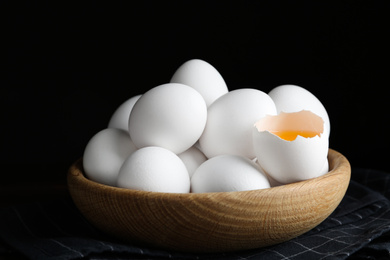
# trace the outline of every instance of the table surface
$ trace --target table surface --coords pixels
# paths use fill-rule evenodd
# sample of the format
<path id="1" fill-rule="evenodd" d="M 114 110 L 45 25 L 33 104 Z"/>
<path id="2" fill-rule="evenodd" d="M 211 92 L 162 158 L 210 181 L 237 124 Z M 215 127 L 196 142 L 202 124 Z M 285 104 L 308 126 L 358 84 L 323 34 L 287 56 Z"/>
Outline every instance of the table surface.
<path id="1" fill-rule="evenodd" d="M 69 196 L 69 193 L 67 187 L 65 179 L 64 181 L 53 181 L 49 182 L 41 181 L 32 182 L 10 183 L 0 184 L 0 208 L 6 207 L 10 207 L 28 203 L 32 203 L 36 201 L 43 201 L 47 200 L 64 198 Z M 6 251 L 4 252 L 0 250 L 0 260 L 7 260 L 26 259 L 26 258 L 14 252 L 10 251 Z M 0 242 L 0 248 L 4 246 L 1 240 Z"/>

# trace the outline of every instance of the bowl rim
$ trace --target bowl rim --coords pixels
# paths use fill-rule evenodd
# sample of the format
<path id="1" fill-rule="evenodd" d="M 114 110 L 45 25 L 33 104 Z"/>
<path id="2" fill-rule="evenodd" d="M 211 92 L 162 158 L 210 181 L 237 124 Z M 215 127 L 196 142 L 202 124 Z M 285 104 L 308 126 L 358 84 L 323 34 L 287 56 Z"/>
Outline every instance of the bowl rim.
<path id="1" fill-rule="evenodd" d="M 335 175 L 344 173 L 346 168 L 350 175 L 350 164 L 347 158 L 343 155 L 335 150 L 329 148 L 328 154 L 329 168 L 329 172 L 323 175 L 310 179 L 272 187 L 263 189 L 259 189 L 240 191 L 218 192 L 192 193 L 193 192 L 185 193 L 173 193 L 163 192 L 147 191 L 123 188 L 108 185 L 96 182 L 87 178 L 84 171 L 82 163 L 82 157 L 75 161 L 70 167 L 68 173 L 68 178 L 77 178 L 77 181 L 89 186 L 93 187 L 96 189 L 103 189 L 107 192 L 111 191 L 114 192 L 119 192 L 123 194 L 127 194 L 130 196 L 147 196 L 152 198 L 164 196 L 163 197 L 177 199 L 178 197 L 183 198 L 191 198 L 195 197 L 199 198 L 203 197 L 218 196 L 222 194 L 236 194 L 243 193 L 247 194 L 252 193 L 257 193 L 271 190 L 284 189 L 287 187 L 292 188 L 300 186 L 304 183 L 308 185 L 314 182 L 329 178 Z"/>
<path id="2" fill-rule="evenodd" d="M 307 180 L 264 189 L 241 191 L 197 193 L 170 193 L 136 190 L 110 186 L 89 180 L 83 173 L 82 158 L 73 163 L 69 169 L 67 180 L 70 194 L 78 208 L 88 221 L 104 232 L 125 241 L 138 242 L 164 249 L 168 249 L 186 252 L 225 252 L 256 248 L 273 245 L 288 240 L 304 233 L 315 227 L 333 212 L 339 204 L 344 196 L 349 185 L 351 170 L 348 160 L 339 152 L 329 149 L 328 158 L 330 171 L 322 176 Z M 236 241 L 231 239 L 234 234 L 240 234 L 241 238 Z M 184 232 L 190 231 L 191 237 L 179 235 Z M 181 211 L 183 207 L 188 208 L 178 217 L 177 212 Z M 291 196 L 297 199 L 297 204 L 291 203 Z M 309 198 L 308 203 L 302 203 L 302 199 Z M 157 229 L 160 237 L 154 236 Z M 299 196 L 293 196 L 296 192 L 300 192 Z M 276 207 L 269 207 L 270 203 Z M 188 223 L 192 227 L 188 230 Z M 186 240 L 183 244 L 182 238 Z M 223 225 L 218 224 L 222 221 Z"/>

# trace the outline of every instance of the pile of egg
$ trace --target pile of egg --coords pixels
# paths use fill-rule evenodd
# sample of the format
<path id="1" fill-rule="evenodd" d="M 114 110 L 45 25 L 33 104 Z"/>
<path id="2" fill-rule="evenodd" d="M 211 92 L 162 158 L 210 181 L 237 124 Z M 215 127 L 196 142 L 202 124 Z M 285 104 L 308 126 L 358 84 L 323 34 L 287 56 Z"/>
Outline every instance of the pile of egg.
<path id="1" fill-rule="evenodd" d="M 91 138 L 86 146 L 83 157 L 83 165 L 86 176 L 91 180 L 107 185 L 123 188 L 158 192 L 181 193 L 220 192 L 262 189 L 317 177 L 328 172 L 328 163 L 327 159 L 330 128 L 329 118 L 323 105 L 313 94 L 301 87 L 293 85 L 284 85 L 274 88 L 268 94 L 256 89 L 246 88 L 229 91 L 223 78 L 213 66 L 202 60 L 194 59 L 186 62 L 177 69 L 169 83 L 156 86 L 145 93 L 131 98 L 118 107 L 112 116 L 106 129 L 100 131 Z"/>

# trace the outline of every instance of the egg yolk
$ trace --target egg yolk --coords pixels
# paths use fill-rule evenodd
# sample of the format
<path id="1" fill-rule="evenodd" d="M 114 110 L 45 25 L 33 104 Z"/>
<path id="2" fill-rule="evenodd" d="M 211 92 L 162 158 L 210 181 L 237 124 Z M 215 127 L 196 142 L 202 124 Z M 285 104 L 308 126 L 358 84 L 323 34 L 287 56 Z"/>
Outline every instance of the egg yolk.
<path id="1" fill-rule="evenodd" d="M 319 135 L 318 132 L 310 131 L 300 131 L 292 130 L 290 131 L 277 131 L 271 132 L 274 134 L 287 141 L 291 141 L 295 140 L 298 135 L 299 135 L 306 138 L 311 138 L 317 136 L 315 135 Z"/>

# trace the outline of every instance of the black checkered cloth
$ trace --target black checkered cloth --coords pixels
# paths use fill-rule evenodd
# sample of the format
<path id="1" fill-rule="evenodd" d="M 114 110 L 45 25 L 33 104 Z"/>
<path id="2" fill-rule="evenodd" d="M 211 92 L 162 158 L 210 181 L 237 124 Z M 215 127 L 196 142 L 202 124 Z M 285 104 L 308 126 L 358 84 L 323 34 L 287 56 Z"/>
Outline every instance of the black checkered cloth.
<path id="1" fill-rule="evenodd" d="M 88 223 L 78 211 L 70 198 L 48 202 L 38 202 L 31 204 L 0 209 L 0 255 L 12 251 L 31 259 L 47 260 L 52 259 L 201 259 L 243 259 L 281 259 L 285 260 L 292 259 L 390 259 L 390 173 L 366 169 L 353 169 L 350 185 L 344 198 L 337 209 L 320 225 L 308 232 L 294 239 L 274 246 L 232 253 L 202 254 L 182 253 L 155 249 L 139 245 L 124 244 L 100 232 Z"/>

